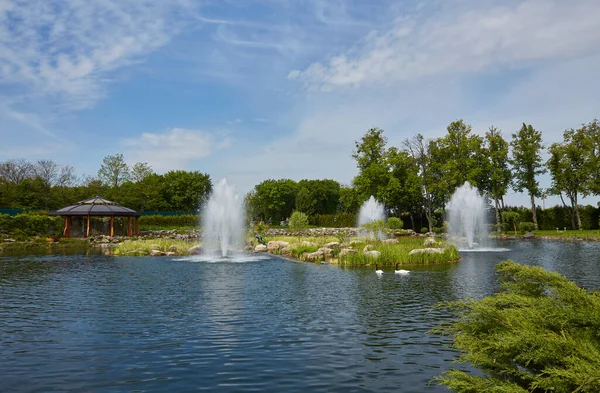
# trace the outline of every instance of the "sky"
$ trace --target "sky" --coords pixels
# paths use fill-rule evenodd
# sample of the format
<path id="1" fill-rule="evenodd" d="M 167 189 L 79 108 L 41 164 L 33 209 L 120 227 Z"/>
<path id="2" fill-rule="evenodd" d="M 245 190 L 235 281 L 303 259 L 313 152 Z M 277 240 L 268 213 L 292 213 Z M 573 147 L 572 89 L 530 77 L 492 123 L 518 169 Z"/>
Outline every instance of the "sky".
<path id="1" fill-rule="evenodd" d="M 561 140 L 563 131 L 600 117 L 600 1 L 594 0 L 388 0 L 0 0 L 0 162 L 10 158 L 51 159 L 62 165 L 73 165 L 80 176 L 96 174 L 105 156 L 122 153 L 128 163 L 147 162 L 158 174 L 173 169 L 196 170 L 209 174 L 215 183 L 225 176 L 243 194 L 265 179 L 333 179 L 349 185 L 358 171 L 351 155 L 355 142 L 371 127 L 383 128 L 391 146 L 400 146 L 403 140 L 421 132 L 427 139 L 443 136 L 449 123 L 460 118 L 473 126 L 473 132 L 483 135 L 491 125 L 501 128 L 507 140 L 525 122 L 542 131 L 545 146 Z M 527 196 L 512 193 L 505 199 L 510 204 L 528 204 Z M 539 177 L 542 187 L 550 186 L 549 175 Z M 538 204 L 554 204 L 559 200 L 551 198 Z"/>

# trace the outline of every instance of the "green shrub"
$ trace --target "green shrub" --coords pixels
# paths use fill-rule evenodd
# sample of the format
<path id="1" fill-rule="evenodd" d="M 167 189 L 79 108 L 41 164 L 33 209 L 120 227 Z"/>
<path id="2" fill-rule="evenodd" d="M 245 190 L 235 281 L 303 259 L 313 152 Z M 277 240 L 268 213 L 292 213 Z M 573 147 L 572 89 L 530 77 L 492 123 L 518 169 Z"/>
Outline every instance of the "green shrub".
<path id="1" fill-rule="evenodd" d="M 429 229 L 426 227 L 422 227 L 420 232 L 423 234 L 425 234 L 429 232 Z"/>
<path id="2" fill-rule="evenodd" d="M 521 222 L 519 225 L 519 230 L 523 233 L 532 231 L 536 228 L 535 227 L 534 223 L 530 222 Z"/>
<path id="3" fill-rule="evenodd" d="M 398 230 L 403 228 L 403 222 L 400 218 L 396 217 L 389 217 L 387 221 L 387 228 L 393 230 Z"/>
<path id="4" fill-rule="evenodd" d="M 16 240 L 25 240 L 30 237 L 38 236 L 43 237 L 50 237 L 59 236 L 62 234 L 64 222 L 62 217 L 56 216 L 51 216 L 38 213 L 34 214 L 23 213 L 12 216 L 0 214 L 0 232 L 4 233 Z"/>
<path id="5" fill-rule="evenodd" d="M 375 220 L 366 223 L 362 225 L 362 229 L 363 229 L 369 234 L 367 235 L 374 238 L 378 238 L 382 235 L 385 228 L 385 222 L 382 220 Z"/>
<path id="6" fill-rule="evenodd" d="M 435 234 L 439 234 L 443 233 L 443 229 L 438 227 L 435 227 L 434 226 L 433 231 Z"/>
<path id="7" fill-rule="evenodd" d="M 199 224 L 201 218 L 197 215 L 190 215 L 171 215 L 167 216 L 159 215 L 147 215 L 141 216 L 139 220 L 139 224 L 142 229 L 150 227 L 154 229 L 180 227 L 197 227 Z"/>
<path id="8" fill-rule="evenodd" d="M 289 220 L 289 228 L 292 230 L 299 230 L 304 229 L 309 226 L 307 225 L 309 224 L 308 217 L 305 213 L 298 211 L 294 211 L 291 216 Z"/>
<path id="9" fill-rule="evenodd" d="M 500 292 L 482 299 L 445 303 L 455 317 L 437 327 L 433 332 L 453 336 L 453 346 L 462 353 L 458 360 L 478 369 L 477 376 L 465 371 L 453 369 L 444 372 L 436 381 L 457 392 L 562 392 L 592 393 L 600 391 L 600 319 L 600 293 L 586 291 L 557 273 L 546 271 L 540 267 L 518 265 L 508 260 L 497 265 L 496 270 L 500 284 Z"/>
<path id="10" fill-rule="evenodd" d="M 314 215 L 309 218 L 309 224 L 320 227 L 336 228 L 349 227 L 356 227 L 357 218 L 356 214 L 348 213 L 341 213 L 337 214 L 322 214 Z"/>

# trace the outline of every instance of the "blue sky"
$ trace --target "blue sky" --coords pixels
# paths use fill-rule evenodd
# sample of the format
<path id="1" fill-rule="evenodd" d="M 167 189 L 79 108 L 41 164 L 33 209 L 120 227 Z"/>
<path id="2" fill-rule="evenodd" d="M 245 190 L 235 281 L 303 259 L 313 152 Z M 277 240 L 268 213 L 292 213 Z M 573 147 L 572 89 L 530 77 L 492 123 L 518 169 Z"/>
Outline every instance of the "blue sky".
<path id="1" fill-rule="evenodd" d="M 442 136 L 448 123 L 461 118 L 472 125 L 475 132 L 483 134 L 491 124 L 501 128 L 507 138 L 525 121 L 543 132 L 545 145 L 559 140 L 563 130 L 600 117 L 600 18 L 600 3 L 596 0 L 513 0 L 503 1 L 477 0 L 433 1 L 321 0 L 0 0 L 0 160 L 23 157 L 33 161 L 44 158 L 75 166 L 79 175 L 95 175 L 104 156 L 122 152 L 129 163 L 148 162 L 159 174 L 170 169 L 198 170 L 209 173 L 215 182 L 224 176 L 243 193 L 267 178 L 332 178 L 348 185 L 357 171 L 350 155 L 355 143 L 369 127 L 383 127 L 392 146 L 419 132 L 428 137 Z M 511 195 L 508 202 L 527 204 L 525 196 Z M 546 175 L 541 185 L 550 185 Z"/>

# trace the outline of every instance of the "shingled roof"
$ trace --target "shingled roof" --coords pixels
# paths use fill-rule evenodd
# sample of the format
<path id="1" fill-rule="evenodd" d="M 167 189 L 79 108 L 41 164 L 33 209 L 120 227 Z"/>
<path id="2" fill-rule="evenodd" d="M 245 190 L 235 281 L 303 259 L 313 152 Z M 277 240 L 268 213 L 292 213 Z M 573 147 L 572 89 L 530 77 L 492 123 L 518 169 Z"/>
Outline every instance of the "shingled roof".
<path id="1" fill-rule="evenodd" d="M 50 213 L 50 215 L 69 216 L 140 216 L 140 213 L 128 208 L 122 206 L 115 202 L 104 199 L 98 196 L 91 199 L 78 202 L 75 204 Z"/>

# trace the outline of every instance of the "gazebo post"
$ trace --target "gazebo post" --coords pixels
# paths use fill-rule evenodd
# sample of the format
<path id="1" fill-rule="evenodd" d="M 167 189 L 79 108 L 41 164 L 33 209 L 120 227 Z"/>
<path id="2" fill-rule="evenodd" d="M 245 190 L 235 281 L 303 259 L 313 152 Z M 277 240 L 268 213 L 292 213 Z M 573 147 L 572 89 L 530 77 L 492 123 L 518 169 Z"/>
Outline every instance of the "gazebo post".
<path id="1" fill-rule="evenodd" d="M 69 238 L 70 236 L 70 218 L 69 216 L 65 216 L 65 226 L 63 234 L 64 237 Z"/>
<path id="2" fill-rule="evenodd" d="M 111 216 L 110 219 L 110 236 L 113 237 L 114 237 L 114 216 Z"/>
<path id="3" fill-rule="evenodd" d="M 90 237 L 91 229 L 90 215 L 88 215 L 87 218 L 87 226 L 86 237 Z"/>
<path id="4" fill-rule="evenodd" d="M 128 229 L 127 232 L 129 238 L 130 236 L 131 238 L 132 234 L 131 217 L 129 215 L 127 218 L 127 225 Z"/>
<path id="5" fill-rule="evenodd" d="M 139 218 L 137 215 L 135 218 L 135 235 L 138 236 L 139 236 L 140 232 L 139 227 Z"/>

